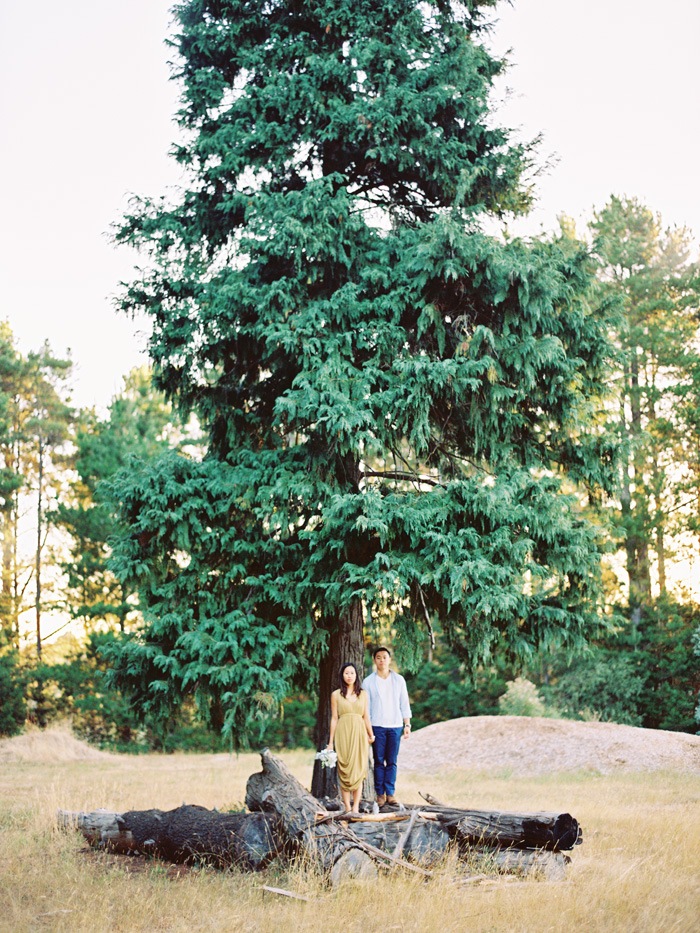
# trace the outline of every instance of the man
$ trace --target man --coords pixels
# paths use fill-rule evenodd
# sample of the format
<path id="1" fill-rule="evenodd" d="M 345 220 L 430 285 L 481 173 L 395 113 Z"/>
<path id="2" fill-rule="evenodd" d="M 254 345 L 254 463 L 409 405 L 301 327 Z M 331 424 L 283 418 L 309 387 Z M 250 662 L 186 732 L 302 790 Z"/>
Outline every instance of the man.
<path id="1" fill-rule="evenodd" d="M 375 738 L 373 747 L 374 763 L 374 779 L 377 803 L 380 807 L 386 804 L 399 805 L 395 793 L 398 755 L 401 737 L 409 738 L 411 711 L 405 678 L 390 669 L 391 655 L 387 647 L 381 646 L 374 650 L 375 671 L 364 679 L 361 687 L 368 692 L 371 725 Z"/>

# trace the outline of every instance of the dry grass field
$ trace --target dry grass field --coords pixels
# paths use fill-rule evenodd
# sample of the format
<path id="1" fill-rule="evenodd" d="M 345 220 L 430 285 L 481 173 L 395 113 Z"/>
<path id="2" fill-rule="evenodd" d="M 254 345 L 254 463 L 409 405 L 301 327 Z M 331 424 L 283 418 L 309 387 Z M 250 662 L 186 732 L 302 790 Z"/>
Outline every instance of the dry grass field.
<path id="1" fill-rule="evenodd" d="M 55 810 L 174 808 L 184 802 L 226 809 L 241 805 L 248 775 L 261 767 L 258 755 L 112 756 L 96 753 L 61 731 L 42 735 L 33 734 L 0 743 L 0 932 L 19 933 L 26 931 L 272 931 L 336 931 L 364 933 L 399 931 L 610 931 L 700 932 L 700 774 L 692 771 L 621 772 L 610 774 L 586 771 L 527 776 L 500 768 L 489 772 L 454 769 L 431 773 L 431 758 L 422 772 L 406 770 L 399 777 L 403 800 L 418 802 L 421 789 L 455 806 L 525 810 L 563 810 L 573 813 L 583 828 L 584 842 L 574 850 L 566 881 L 520 881 L 497 876 L 480 884 L 463 884 L 464 867 L 450 858 L 427 880 L 401 874 L 381 874 L 379 882 L 352 882 L 331 891 L 304 865 L 285 870 L 273 867 L 261 875 L 188 868 L 90 851 L 78 834 L 56 829 Z M 312 752 L 284 753 L 284 760 L 306 787 L 310 782 Z M 306 895 L 308 901 L 296 901 L 263 892 L 264 883 Z"/>

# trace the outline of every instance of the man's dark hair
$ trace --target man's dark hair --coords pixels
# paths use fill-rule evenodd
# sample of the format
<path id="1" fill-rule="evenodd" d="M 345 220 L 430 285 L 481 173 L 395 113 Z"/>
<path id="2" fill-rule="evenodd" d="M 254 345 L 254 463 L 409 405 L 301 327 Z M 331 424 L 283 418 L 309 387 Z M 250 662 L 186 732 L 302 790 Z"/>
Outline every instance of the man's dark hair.
<path id="1" fill-rule="evenodd" d="M 373 658 L 376 658 L 376 655 L 380 652 L 384 651 L 385 652 L 391 657 L 391 653 L 389 649 L 387 647 L 383 646 L 379 646 L 374 649 L 373 656 Z"/>

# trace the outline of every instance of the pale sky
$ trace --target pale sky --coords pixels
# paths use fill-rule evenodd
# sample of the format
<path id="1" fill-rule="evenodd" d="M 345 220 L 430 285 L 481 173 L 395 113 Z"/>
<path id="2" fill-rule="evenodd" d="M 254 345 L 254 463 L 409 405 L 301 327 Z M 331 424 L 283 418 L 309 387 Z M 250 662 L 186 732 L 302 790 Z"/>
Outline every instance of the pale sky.
<path id="1" fill-rule="evenodd" d="M 135 323 L 115 313 L 111 300 L 137 260 L 135 254 L 109 245 L 108 230 L 125 209 L 129 192 L 157 196 L 178 181 L 178 170 L 166 154 L 177 133 L 171 119 L 177 105 L 177 86 L 168 80 L 166 37 L 170 0 L 0 0 L 0 177 L 3 186 L 0 237 L 0 319 L 8 319 L 23 352 L 39 347 L 46 338 L 59 355 L 70 349 L 77 369 L 74 387 L 75 404 L 107 406 L 129 368 L 144 361 L 144 322 Z M 543 133 L 542 157 L 558 160 L 538 182 L 539 205 L 528 223 L 512 230 L 527 233 L 553 229 L 562 211 L 582 221 L 613 194 L 636 196 L 661 215 L 666 224 L 687 225 L 700 236 L 700 141 L 698 93 L 700 86 L 700 0 L 538 0 L 515 0 L 513 8 L 502 3 L 491 44 L 499 53 L 511 48 L 512 67 L 505 82 L 513 92 L 502 112 L 502 123 L 521 127 L 525 139 Z"/>

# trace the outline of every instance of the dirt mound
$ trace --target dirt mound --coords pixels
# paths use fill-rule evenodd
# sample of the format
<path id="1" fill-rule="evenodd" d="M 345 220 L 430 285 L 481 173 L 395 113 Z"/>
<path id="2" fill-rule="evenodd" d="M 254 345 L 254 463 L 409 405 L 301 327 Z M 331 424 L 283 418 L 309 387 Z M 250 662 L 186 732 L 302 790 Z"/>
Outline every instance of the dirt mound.
<path id="1" fill-rule="evenodd" d="M 76 738 L 67 727 L 56 727 L 43 730 L 33 728 L 21 735 L 0 740 L 0 762 L 53 763 L 110 757 L 108 753 L 93 748 L 86 743 Z"/>
<path id="2" fill-rule="evenodd" d="M 477 716 L 457 719 L 431 725 L 415 732 L 409 740 L 401 743 L 399 765 L 402 770 L 429 773 L 446 768 L 462 768 L 477 771 L 507 770 L 517 775 L 535 775 L 568 771 L 594 771 L 605 774 L 615 771 L 642 771 L 673 770 L 700 773 L 700 736 L 607 723 L 510 716 Z"/>

